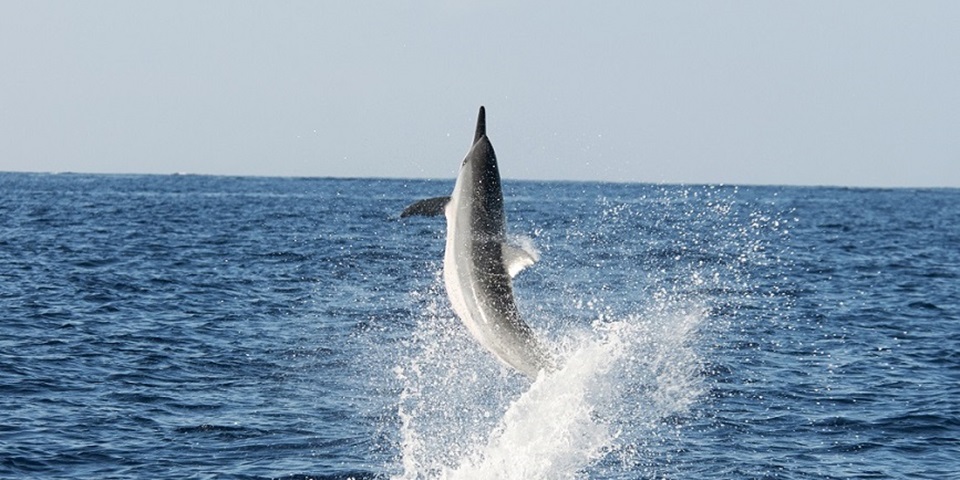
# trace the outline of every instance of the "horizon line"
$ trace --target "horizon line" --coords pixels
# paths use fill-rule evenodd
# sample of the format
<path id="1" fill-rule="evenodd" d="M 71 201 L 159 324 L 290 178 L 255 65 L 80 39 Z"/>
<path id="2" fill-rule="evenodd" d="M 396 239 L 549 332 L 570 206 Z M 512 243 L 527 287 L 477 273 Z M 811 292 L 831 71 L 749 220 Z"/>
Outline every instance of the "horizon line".
<path id="1" fill-rule="evenodd" d="M 909 185 L 848 185 L 844 184 L 770 183 L 689 182 L 669 181 L 634 181 L 587 179 L 542 179 L 502 176 L 503 181 L 514 182 L 564 183 L 578 183 L 624 185 L 696 186 L 731 187 L 801 188 L 827 188 L 877 190 L 943 190 L 960 189 L 960 186 L 930 185 L 921 186 Z M 168 173 L 150 172 L 125 172 L 79 171 L 67 170 L 59 171 L 17 170 L 0 170 L 0 174 L 65 175 L 139 176 L 164 176 L 244 178 L 309 179 L 366 180 L 413 181 L 455 181 L 455 176 L 445 177 L 364 176 L 340 175 L 231 174 L 223 173 L 172 172 Z"/>

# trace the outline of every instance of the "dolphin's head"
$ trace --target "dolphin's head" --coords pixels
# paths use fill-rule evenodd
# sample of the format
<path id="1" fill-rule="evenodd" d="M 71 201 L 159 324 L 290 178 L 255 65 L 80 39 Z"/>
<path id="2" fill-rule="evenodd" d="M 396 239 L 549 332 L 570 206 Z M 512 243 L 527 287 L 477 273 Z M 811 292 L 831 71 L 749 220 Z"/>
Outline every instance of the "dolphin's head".
<path id="1" fill-rule="evenodd" d="M 504 223 L 503 200 L 498 165 L 493 147 L 485 132 L 485 110 L 481 105 L 479 113 L 476 133 L 473 146 L 465 158 L 460 170 L 465 173 L 469 171 L 472 182 L 472 214 L 474 226 L 477 230 L 490 234 L 502 234 L 504 229 Z"/>

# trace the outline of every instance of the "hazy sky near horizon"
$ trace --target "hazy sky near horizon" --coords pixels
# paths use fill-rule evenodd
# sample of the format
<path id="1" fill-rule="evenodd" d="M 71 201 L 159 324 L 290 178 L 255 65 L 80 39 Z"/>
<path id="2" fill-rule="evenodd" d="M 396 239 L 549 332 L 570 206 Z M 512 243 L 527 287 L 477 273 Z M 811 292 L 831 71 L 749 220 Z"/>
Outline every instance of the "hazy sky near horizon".
<path id="1" fill-rule="evenodd" d="M 20 171 L 453 178 L 470 143 L 478 106 L 487 107 L 488 130 L 505 178 L 687 183 L 960 187 L 960 1 L 675 1 L 663 2 L 335 1 L 0 1 L 0 171 Z"/>

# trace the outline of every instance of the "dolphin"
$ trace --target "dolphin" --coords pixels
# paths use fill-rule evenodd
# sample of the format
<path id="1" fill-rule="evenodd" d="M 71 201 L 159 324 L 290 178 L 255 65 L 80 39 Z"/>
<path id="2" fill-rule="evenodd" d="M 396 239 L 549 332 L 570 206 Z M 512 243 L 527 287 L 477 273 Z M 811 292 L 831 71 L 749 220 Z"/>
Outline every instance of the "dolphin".
<path id="1" fill-rule="evenodd" d="M 512 277 L 537 260 L 537 255 L 507 242 L 501 183 L 497 160 L 491 143 L 486 134 L 485 108 L 481 105 L 473 143 L 461 165 L 452 194 L 448 197 L 436 197 L 417 202 L 408 207 L 401 216 L 418 215 L 438 215 L 442 209 L 447 221 L 446 241 L 443 268 L 445 289 L 454 311 L 475 339 L 504 364 L 534 378 L 541 372 L 555 370 L 554 360 L 520 316 L 513 294 Z"/>

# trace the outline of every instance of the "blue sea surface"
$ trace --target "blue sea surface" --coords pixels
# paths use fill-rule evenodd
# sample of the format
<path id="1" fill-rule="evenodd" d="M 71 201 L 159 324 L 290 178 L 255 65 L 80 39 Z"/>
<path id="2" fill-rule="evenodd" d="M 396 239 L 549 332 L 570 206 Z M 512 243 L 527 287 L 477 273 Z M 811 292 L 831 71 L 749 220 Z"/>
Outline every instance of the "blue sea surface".
<path id="1" fill-rule="evenodd" d="M 449 193 L 450 180 L 411 180 L 0 173 L 0 478 L 307 479 L 389 478 L 790 479 L 960 479 L 960 190 L 703 186 L 503 181 L 511 240 L 539 251 L 540 261 L 515 277 L 517 304 L 527 321 L 564 362 L 561 370 L 531 380 L 502 366 L 469 336 L 448 305 L 441 278 L 445 225 L 442 218 L 398 218 L 411 201 Z"/>

